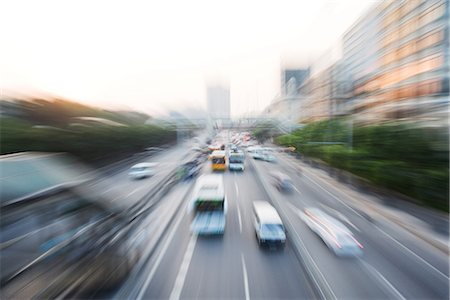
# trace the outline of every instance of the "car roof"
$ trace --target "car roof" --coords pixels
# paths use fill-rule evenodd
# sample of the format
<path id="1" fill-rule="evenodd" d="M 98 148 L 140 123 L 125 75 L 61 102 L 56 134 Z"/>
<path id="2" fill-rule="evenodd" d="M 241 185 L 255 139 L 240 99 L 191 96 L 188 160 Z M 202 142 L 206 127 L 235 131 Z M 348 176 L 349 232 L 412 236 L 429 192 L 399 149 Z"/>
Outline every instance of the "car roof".
<path id="1" fill-rule="evenodd" d="M 266 201 L 254 201 L 253 204 L 254 209 L 258 216 L 261 221 L 261 222 L 265 223 L 282 224 L 281 218 L 279 217 L 278 213 L 274 207 Z"/>
<path id="2" fill-rule="evenodd" d="M 336 232 L 336 233 L 351 234 L 351 232 L 346 226 L 336 219 L 323 211 L 317 208 L 311 207 L 309 207 L 305 209 L 312 213 L 317 217 L 320 218 L 321 222 L 325 223 L 331 231 L 332 230 Z"/>
<path id="3" fill-rule="evenodd" d="M 214 156 L 225 156 L 225 151 L 221 150 L 216 150 L 214 151 L 213 151 L 211 155 Z"/>
<path id="4" fill-rule="evenodd" d="M 139 168 L 152 167 L 156 166 L 156 163 L 153 163 L 145 162 L 143 163 L 139 163 L 132 166 L 131 168 Z"/>
<path id="5" fill-rule="evenodd" d="M 275 171 L 271 173 L 271 175 L 281 180 L 287 180 L 292 181 L 292 180 L 288 175 L 278 171 Z"/>

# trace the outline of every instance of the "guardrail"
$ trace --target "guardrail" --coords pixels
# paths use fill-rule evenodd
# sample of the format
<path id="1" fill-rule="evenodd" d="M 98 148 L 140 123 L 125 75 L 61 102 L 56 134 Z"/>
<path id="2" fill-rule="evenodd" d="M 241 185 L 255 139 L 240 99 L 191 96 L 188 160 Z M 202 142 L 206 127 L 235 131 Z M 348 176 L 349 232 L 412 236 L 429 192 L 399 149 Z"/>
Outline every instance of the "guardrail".
<path id="1" fill-rule="evenodd" d="M 174 167 L 169 173 L 156 183 L 153 188 L 132 207 L 130 209 L 118 214 L 127 219 L 127 224 L 113 234 L 116 236 L 121 236 L 136 229 L 144 218 L 145 218 L 164 196 L 178 181 L 180 179 L 178 175 L 179 166 Z M 90 224 L 65 241 L 64 241 L 48 250 L 32 261 L 21 268 L 13 274 L 0 279 L 1 286 L 2 286 L 22 275 L 28 270 L 32 269 L 44 260 L 71 243 L 102 220 L 97 220 L 97 222 Z M 52 295 L 57 297 L 61 292 L 64 295 L 69 295 L 81 285 L 84 277 L 87 276 L 83 276 L 77 280 L 77 284 L 72 284 L 70 287 L 58 292 L 58 294 Z M 1 244 L 2 248 L 6 248 L 23 239 L 21 237 Z M 45 197 L 46 193 L 37 195 L 35 197 Z M 95 181 L 95 178 L 90 178 L 85 181 Z"/>
<path id="2" fill-rule="evenodd" d="M 141 262 L 137 265 L 123 286 L 113 298 L 116 299 L 137 299 L 139 294 L 141 294 L 145 285 L 146 276 L 144 276 L 151 266 L 152 258 L 158 246 L 164 238 L 168 229 L 174 224 L 175 220 L 180 214 L 184 214 L 185 210 L 181 209 L 190 195 L 194 185 L 192 182 L 186 191 L 182 199 L 174 209 L 175 214 L 172 214 L 168 221 L 160 225 L 154 234 L 147 251 L 143 254 Z M 167 191 L 169 189 L 163 189 Z"/>
<path id="3" fill-rule="evenodd" d="M 319 298 L 324 299 L 337 299 L 337 298 L 326 281 L 324 277 L 303 243 L 300 238 L 296 237 L 299 235 L 290 219 L 271 191 L 268 187 L 268 184 L 257 169 L 256 165 L 253 159 L 250 158 L 250 164 L 255 175 L 256 180 L 258 181 L 272 204 L 277 210 L 280 215 L 287 230 L 286 233 L 293 247 L 295 253 L 300 262 L 305 268 L 308 271 L 307 274 L 311 282 L 315 288 Z M 291 234 L 295 232 L 297 236 Z"/>

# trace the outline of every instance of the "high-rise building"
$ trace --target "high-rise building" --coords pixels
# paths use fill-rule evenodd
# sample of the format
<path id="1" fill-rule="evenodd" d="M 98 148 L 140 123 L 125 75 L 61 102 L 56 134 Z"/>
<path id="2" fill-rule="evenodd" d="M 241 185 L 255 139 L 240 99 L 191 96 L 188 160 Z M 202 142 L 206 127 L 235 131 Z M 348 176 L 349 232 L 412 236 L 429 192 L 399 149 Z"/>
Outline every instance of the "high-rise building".
<path id="1" fill-rule="evenodd" d="M 344 107 L 346 81 L 344 80 L 342 64 L 340 60 L 310 77 L 299 87 L 298 92 L 304 100 L 301 106 L 300 121 L 303 122 L 309 122 L 322 120 L 346 114 Z"/>
<path id="2" fill-rule="evenodd" d="M 449 0 L 412 0 L 410 1 L 388 1 L 379 3 L 357 22 L 352 27 L 344 36 L 343 48 L 346 71 L 352 84 L 346 98 L 352 104 L 350 108 L 358 120 L 362 122 L 375 122 L 396 119 L 414 118 L 416 120 L 422 118 L 426 119 L 447 118 L 449 98 Z"/>
<path id="3" fill-rule="evenodd" d="M 208 116 L 212 119 L 230 119 L 230 89 L 222 86 L 209 86 L 207 89 L 207 110 Z"/>
<path id="4" fill-rule="evenodd" d="M 296 94 L 298 87 L 302 85 L 303 83 L 308 77 L 310 73 L 310 69 L 283 69 L 281 73 L 281 96 L 292 96 Z"/>
<path id="5" fill-rule="evenodd" d="M 299 88 L 307 79 L 310 73 L 310 68 L 306 69 L 282 69 L 281 74 L 281 81 L 280 92 L 263 112 L 263 114 L 267 117 L 279 120 L 282 124 L 286 124 L 289 128 L 291 124 L 295 124 L 299 122 L 302 109 L 302 104 L 305 100 L 305 98 L 297 92 Z"/>

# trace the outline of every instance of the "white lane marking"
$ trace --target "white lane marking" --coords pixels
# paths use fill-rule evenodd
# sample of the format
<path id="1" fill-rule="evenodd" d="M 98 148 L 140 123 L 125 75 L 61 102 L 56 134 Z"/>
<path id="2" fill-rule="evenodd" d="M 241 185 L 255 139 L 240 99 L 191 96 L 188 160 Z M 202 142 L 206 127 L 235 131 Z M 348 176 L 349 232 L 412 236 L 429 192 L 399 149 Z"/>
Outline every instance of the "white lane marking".
<path id="1" fill-rule="evenodd" d="M 395 296 L 399 299 L 406 300 L 406 299 L 389 281 L 375 268 L 361 259 L 357 259 L 360 263 L 369 274 L 369 275 L 373 277 L 377 280 L 386 288 L 392 292 L 394 296 Z"/>
<path id="2" fill-rule="evenodd" d="M 239 205 L 239 201 L 237 198 L 236 206 L 237 206 L 238 218 L 240 233 L 242 233 L 242 221 Z M 234 184 L 236 192 L 237 197 L 238 199 L 239 195 L 239 191 L 238 186 L 236 181 L 234 181 Z"/>
<path id="3" fill-rule="evenodd" d="M 320 278 L 316 279 L 314 275 L 312 278 L 315 282 L 316 286 L 319 287 L 319 291 L 323 297 L 323 298 L 327 298 L 326 297 L 319 284 L 317 281 L 318 279 L 322 281 L 328 290 L 331 295 L 332 299 L 338 299 L 335 294 L 334 292 L 317 265 L 300 237 L 300 236 L 293 225 L 292 227 L 294 232 L 297 237 L 297 239 L 300 243 L 301 247 L 308 258 L 310 262 L 315 269 Z M 294 207 L 300 217 L 302 217 L 303 212 L 299 209 L 290 203 L 286 202 L 287 203 L 291 205 L 291 207 Z M 283 210 L 285 216 L 290 224 L 293 224 L 291 220 L 282 207 L 281 205 L 279 209 Z M 306 266 L 308 270 L 311 274 L 312 271 L 308 269 L 310 267 Z"/>
<path id="4" fill-rule="evenodd" d="M 321 189 L 331 196 L 335 199 L 337 200 L 343 205 L 360 217 L 364 219 L 364 217 L 351 207 L 343 201 L 338 197 L 333 194 L 324 188 L 318 183 L 310 177 L 308 175 L 304 174 L 303 174 L 304 176 L 316 185 Z"/>
<path id="5" fill-rule="evenodd" d="M 116 187 L 114 186 L 111 187 L 103 191 L 102 194 L 108 193 L 110 191 Z"/>
<path id="6" fill-rule="evenodd" d="M 449 279 L 449 277 L 436 268 L 414 252 L 391 236 L 383 230 L 378 226 L 375 225 L 375 229 L 376 228 L 394 242 L 407 252 L 411 254 L 415 257 L 420 261 L 436 272 L 447 280 Z"/>
<path id="7" fill-rule="evenodd" d="M 237 207 L 238 216 L 239 228 L 241 234 L 242 232 L 242 222 L 240 210 L 239 205 L 239 203 L 236 203 Z"/>
<path id="8" fill-rule="evenodd" d="M 303 213 L 303 211 L 291 203 L 287 201 L 286 203 L 290 206 L 292 210 L 294 210 L 300 217 Z"/>
<path id="9" fill-rule="evenodd" d="M 176 231 L 177 231 L 182 219 L 183 219 L 184 214 L 181 214 L 176 223 L 165 242 L 151 270 L 138 295 L 135 299 L 139 300 L 143 299 L 143 297 L 148 288 L 148 287 L 154 276 L 156 272 L 156 271 L 160 264 L 164 255 L 165 255 L 167 250 L 169 246 L 172 241 Z"/>
<path id="10" fill-rule="evenodd" d="M 191 238 L 188 245 L 181 265 L 173 288 L 171 293 L 169 299 L 174 300 L 178 300 L 180 297 L 184 284 L 190 263 L 191 262 L 195 247 L 197 239 L 197 235 L 196 234 L 192 234 Z"/>
<path id="11" fill-rule="evenodd" d="M 142 190 L 143 188 L 142 186 L 141 188 L 137 188 L 131 192 L 126 195 L 126 197 L 129 197 L 138 191 Z"/>
<path id="12" fill-rule="evenodd" d="M 301 195 L 302 194 L 300 190 L 297 189 L 297 187 L 293 186 L 294 190 Z"/>
<path id="13" fill-rule="evenodd" d="M 243 273 L 244 281 L 245 295 L 245 299 L 248 300 L 250 299 L 249 293 L 248 276 L 245 261 L 244 256 L 241 252 L 241 257 Z"/>

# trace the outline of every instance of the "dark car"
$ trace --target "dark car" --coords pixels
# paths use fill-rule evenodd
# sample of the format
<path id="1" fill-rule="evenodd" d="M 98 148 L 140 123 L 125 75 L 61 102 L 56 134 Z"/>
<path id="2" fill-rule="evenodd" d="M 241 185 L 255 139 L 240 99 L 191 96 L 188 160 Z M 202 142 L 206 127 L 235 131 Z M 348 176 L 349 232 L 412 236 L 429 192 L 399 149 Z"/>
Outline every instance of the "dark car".
<path id="1" fill-rule="evenodd" d="M 294 186 L 291 178 L 287 175 L 283 173 L 279 172 L 274 172 L 270 175 L 272 175 L 273 182 L 276 187 L 279 191 L 286 192 L 291 192 L 294 188 Z"/>
<path id="2" fill-rule="evenodd" d="M 196 177 L 200 172 L 201 168 L 201 164 L 202 162 L 199 157 L 196 159 L 183 164 L 182 166 L 183 172 L 183 179 L 185 180 Z"/>

